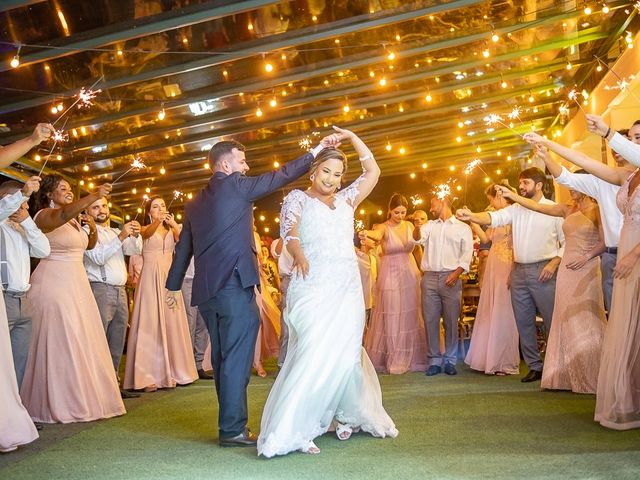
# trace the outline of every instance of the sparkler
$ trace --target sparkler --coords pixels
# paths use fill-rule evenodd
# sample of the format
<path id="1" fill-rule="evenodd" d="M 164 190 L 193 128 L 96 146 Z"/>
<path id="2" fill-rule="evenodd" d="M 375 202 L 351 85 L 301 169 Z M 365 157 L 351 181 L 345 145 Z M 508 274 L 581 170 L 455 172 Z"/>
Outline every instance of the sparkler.
<path id="1" fill-rule="evenodd" d="M 181 199 L 184 197 L 184 193 L 180 191 L 176 190 L 174 190 L 173 195 L 173 197 L 167 208 L 168 211 L 172 204 L 175 200 Z"/>
<path id="2" fill-rule="evenodd" d="M 314 141 L 313 137 L 317 137 L 320 136 L 320 132 L 315 131 L 308 135 L 304 136 L 299 142 L 299 144 L 300 148 L 307 151 L 311 151 L 312 149 L 312 145 Z"/>
<path id="3" fill-rule="evenodd" d="M 365 230 L 365 225 L 363 221 L 361 220 L 355 220 L 354 227 L 355 231 L 358 232 Z"/>
<path id="4" fill-rule="evenodd" d="M 447 197 L 451 195 L 451 188 L 449 184 L 445 183 L 444 184 L 440 184 L 435 187 L 434 192 L 435 195 L 439 200 L 443 200 Z"/>
<path id="5" fill-rule="evenodd" d="M 79 108 L 83 108 L 91 106 L 93 103 L 92 101 L 95 97 L 102 90 L 92 90 L 96 85 L 104 79 L 104 76 L 102 76 L 97 80 L 87 89 L 84 87 L 81 88 L 78 94 L 75 95 L 76 99 L 72 105 L 61 115 L 54 121 L 52 125 L 54 125 L 70 111 L 74 108 L 73 107 L 79 104 Z"/>
<path id="6" fill-rule="evenodd" d="M 595 59 L 618 79 L 618 88 L 622 91 L 627 91 L 631 94 L 634 99 L 640 103 L 640 98 L 632 91 L 627 89 L 630 82 L 625 79 L 618 74 L 605 62 L 598 56 L 594 55 Z M 640 1 L 635 3 L 635 5 L 638 10 L 640 10 Z M 633 79 L 631 76 L 630 78 L 632 81 Z M 609 89 L 606 86 L 605 89 Z"/>
<path id="7" fill-rule="evenodd" d="M 133 221 L 136 221 L 138 217 L 139 213 L 141 213 L 142 207 L 144 207 L 144 206 L 146 202 L 149 198 L 149 197 L 146 193 L 143 195 L 143 199 L 141 204 L 136 211 L 136 215 L 134 216 Z"/>
<path id="8" fill-rule="evenodd" d="M 587 114 L 585 110 L 582 107 L 579 100 L 578 99 L 578 95 L 580 95 L 581 94 L 575 90 L 577 89 L 573 88 L 568 94 L 568 99 L 574 101 L 579 108 L 582 112 L 582 113 L 586 115 Z"/>
<path id="9" fill-rule="evenodd" d="M 410 198 L 412 204 L 414 208 L 422 204 L 423 203 L 423 199 L 421 198 L 419 194 L 415 194 L 417 195 L 412 195 Z"/>
<path id="10" fill-rule="evenodd" d="M 510 130 L 518 136 L 522 137 L 522 135 L 520 134 L 511 127 L 503 122 L 504 118 L 497 114 L 493 113 L 484 117 L 483 120 L 489 127 L 494 125 L 499 124 Z"/>
<path id="11" fill-rule="evenodd" d="M 123 177 L 128 173 L 133 170 L 141 170 L 141 169 L 146 167 L 146 165 L 137 157 L 135 157 L 131 164 L 129 169 L 128 169 L 114 180 L 111 185 L 114 185 Z"/>
<path id="12" fill-rule="evenodd" d="M 523 124 L 523 122 L 520 117 L 521 111 L 522 111 L 521 107 L 515 105 L 511 112 L 507 115 L 510 120 L 518 119 L 517 120 L 521 123 L 519 124 Z"/>
<path id="13" fill-rule="evenodd" d="M 64 128 L 67 122 L 65 121 L 61 130 L 55 130 L 51 137 L 54 142 L 38 174 L 40 178 L 54 150 L 58 143 L 63 143 L 69 140 L 69 135 L 64 132 Z"/>
<path id="14" fill-rule="evenodd" d="M 482 160 L 480 159 L 475 159 L 473 160 L 467 164 L 464 170 L 465 175 L 469 175 L 475 168 L 480 166 L 482 164 Z"/>

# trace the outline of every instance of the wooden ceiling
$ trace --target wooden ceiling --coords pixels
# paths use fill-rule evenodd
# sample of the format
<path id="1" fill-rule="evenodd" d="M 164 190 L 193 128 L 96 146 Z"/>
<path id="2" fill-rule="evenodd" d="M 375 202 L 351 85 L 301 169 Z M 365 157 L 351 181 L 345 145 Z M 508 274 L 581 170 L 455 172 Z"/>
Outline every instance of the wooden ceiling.
<path id="1" fill-rule="evenodd" d="M 318 0 L 266 1 L 92 0 L 6 0 L 0 3 L 0 84 L 1 144 L 6 144 L 28 134 L 39 121 L 55 122 L 69 134 L 69 141 L 55 147 L 47 166 L 85 185 L 112 181 L 127 170 L 134 158 L 139 158 L 147 168 L 129 173 L 114 186 L 112 201 L 126 215 L 140 206 L 145 189 L 170 199 L 174 190 L 194 194 L 207 182 L 206 154 L 211 143 L 231 137 L 247 145 L 251 173 L 261 173 L 303 153 L 303 139 L 314 141 L 334 124 L 356 131 L 368 142 L 382 167 L 383 178 L 370 200 L 383 206 L 390 191 L 425 191 L 431 183 L 458 175 L 473 158 L 480 158 L 487 169 L 519 170 L 529 151 L 517 134 L 532 129 L 548 133 L 567 120 L 558 107 L 565 105 L 571 114 L 578 106 L 567 98 L 569 90 L 589 92 L 601 77 L 594 55 L 612 64 L 626 45 L 624 36 L 635 27 L 635 7 L 628 2 L 598 2 L 511 0 L 482 1 Z M 52 144 L 41 146 L 4 173 L 8 175 L 36 173 L 51 150 Z M 491 112 L 506 117 L 517 106 L 521 112 L 511 128 L 502 124 L 487 126 L 483 119 Z M 81 87 L 100 89 L 90 108 L 71 108 Z M 265 201 L 260 208 L 276 211 L 281 193 Z M 9 61 L 18 54 L 21 65 L 13 69 Z M 183 199 L 174 204 L 180 210 Z"/>

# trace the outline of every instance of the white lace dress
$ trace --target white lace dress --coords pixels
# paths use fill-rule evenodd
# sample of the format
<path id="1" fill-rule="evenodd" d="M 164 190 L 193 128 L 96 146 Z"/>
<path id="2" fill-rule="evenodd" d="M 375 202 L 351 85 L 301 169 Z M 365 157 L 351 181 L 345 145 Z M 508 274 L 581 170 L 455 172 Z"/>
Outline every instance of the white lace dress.
<path id="1" fill-rule="evenodd" d="M 298 190 L 291 191 L 283 203 L 281 215 L 281 236 L 286 239 L 292 228 L 297 224 L 299 240 L 309 264 L 309 274 L 306 279 L 293 276 L 288 288 L 286 317 L 290 332 L 287 358 L 270 393 L 263 412 L 257 453 L 266 457 L 281 455 L 306 447 L 310 441 L 326 432 L 335 416 L 340 423 L 359 428 L 377 437 L 395 437 L 398 433 L 392 420 L 383 408 L 381 390 L 375 370 L 362 346 L 365 312 L 362 289 L 353 241 L 354 231 L 354 201 L 357 194 L 358 179 L 353 184 L 335 196 L 334 209 Z"/>

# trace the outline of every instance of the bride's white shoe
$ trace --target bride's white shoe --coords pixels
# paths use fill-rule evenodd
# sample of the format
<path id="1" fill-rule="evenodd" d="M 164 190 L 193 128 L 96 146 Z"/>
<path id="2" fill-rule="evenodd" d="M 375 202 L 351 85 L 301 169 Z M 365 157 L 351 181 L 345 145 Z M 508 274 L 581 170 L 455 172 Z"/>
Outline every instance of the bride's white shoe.
<path id="1" fill-rule="evenodd" d="M 320 453 L 320 450 L 313 441 L 310 441 L 307 445 L 307 446 L 300 449 L 298 450 L 303 453 L 315 455 Z"/>
<path id="2" fill-rule="evenodd" d="M 353 432 L 353 430 L 350 426 L 342 424 L 338 422 L 336 422 L 336 427 L 335 429 L 336 435 L 339 440 L 344 441 L 348 440 L 351 436 Z"/>

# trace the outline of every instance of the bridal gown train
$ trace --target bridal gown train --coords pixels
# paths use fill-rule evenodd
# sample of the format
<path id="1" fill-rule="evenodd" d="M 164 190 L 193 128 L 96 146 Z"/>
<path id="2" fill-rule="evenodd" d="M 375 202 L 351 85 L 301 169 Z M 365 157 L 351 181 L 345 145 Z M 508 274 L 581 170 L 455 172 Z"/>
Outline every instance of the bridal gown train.
<path id="1" fill-rule="evenodd" d="M 354 230 L 354 200 L 357 194 L 357 181 L 336 195 L 334 209 L 298 190 L 292 191 L 285 199 L 281 215 L 281 229 L 283 237 L 289 232 L 293 224 L 297 223 L 300 242 L 309 265 L 308 277 L 293 276 L 288 289 L 286 318 L 290 333 L 287 357 L 268 397 L 262 417 L 261 432 L 258 441 L 258 454 L 267 457 L 284 454 L 307 447 L 310 441 L 327 432 L 334 418 L 343 424 L 360 429 L 378 437 L 395 437 L 398 433 L 393 422 L 382 406 L 381 390 L 375 370 L 362 346 L 362 340 L 365 318 L 363 294 L 353 242 Z"/>

